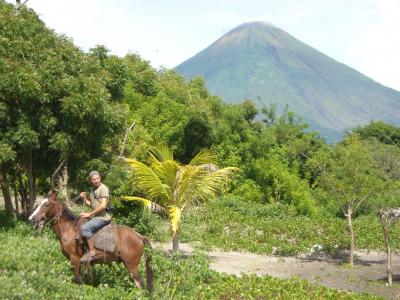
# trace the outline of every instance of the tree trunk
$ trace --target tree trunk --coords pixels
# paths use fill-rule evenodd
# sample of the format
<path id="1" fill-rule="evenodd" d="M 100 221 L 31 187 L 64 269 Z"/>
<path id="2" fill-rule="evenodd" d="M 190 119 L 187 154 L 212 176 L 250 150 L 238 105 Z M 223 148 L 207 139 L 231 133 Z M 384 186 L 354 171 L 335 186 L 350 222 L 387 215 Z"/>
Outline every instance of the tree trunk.
<path id="1" fill-rule="evenodd" d="M 352 214 L 353 212 L 351 207 L 348 207 L 347 214 L 346 214 L 348 221 L 349 231 L 351 240 L 350 241 L 350 260 L 349 258 L 350 267 L 353 268 L 354 266 L 354 258 L 355 244 L 355 240 L 353 227 L 352 222 Z"/>
<path id="2" fill-rule="evenodd" d="M 18 197 L 17 180 L 15 174 L 13 174 L 13 185 L 12 183 L 13 187 L 15 204 L 15 210 L 18 215 L 19 213 L 19 206 Z"/>
<path id="3" fill-rule="evenodd" d="M 28 217 L 27 207 L 27 203 L 28 199 L 27 194 L 22 178 L 21 174 L 22 173 L 18 174 L 19 191 L 21 198 L 21 202 L 23 214 L 26 217 Z"/>
<path id="4" fill-rule="evenodd" d="M 65 165 L 62 170 L 62 173 L 60 177 L 59 175 L 59 192 L 58 194 L 60 198 L 66 200 L 68 195 L 68 179 L 69 181 L 68 170 L 67 165 Z"/>
<path id="5" fill-rule="evenodd" d="M 174 232 L 173 235 L 173 241 L 172 239 L 173 245 L 173 251 L 176 252 L 179 250 L 179 245 L 178 232 Z"/>
<path id="6" fill-rule="evenodd" d="M 6 174 L 1 168 L 0 170 L 0 181 L 2 193 L 4 198 L 5 206 L 6 211 L 12 214 L 13 214 L 13 207 L 10 192 Z"/>
<path id="7" fill-rule="evenodd" d="M 33 172 L 33 163 L 32 150 L 30 150 L 29 155 L 28 177 L 29 187 L 29 200 L 28 211 L 28 215 L 32 214 L 35 201 L 35 192 Z"/>
<path id="8" fill-rule="evenodd" d="M 389 229 L 387 224 L 382 224 L 384 234 L 384 238 L 387 254 L 387 277 L 388 285 L 391 286 L 392 286 L 392 264 L 391 249 L 389 235 Z"/>

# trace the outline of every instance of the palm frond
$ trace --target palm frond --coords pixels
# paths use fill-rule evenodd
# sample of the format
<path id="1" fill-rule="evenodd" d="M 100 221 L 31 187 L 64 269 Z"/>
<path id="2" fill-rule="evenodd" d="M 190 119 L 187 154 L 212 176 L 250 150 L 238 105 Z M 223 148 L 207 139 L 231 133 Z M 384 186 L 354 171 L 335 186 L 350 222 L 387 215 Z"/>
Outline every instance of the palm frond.
<path id="1" fill-rule="evenodd" d="M 148 155 L 149 162 L 149 166 L 154 169 L 154 168 L 158 167 L 161 163 L 153 153 L 149 152 Z"/>
<path id="2" fill-rule="evenodd" d="M 160 144 L 149 148 L 149 154 L 153 156 L 160 162 L 169 160 L 173 161 L 173 153 L 167 145 L 163 144 Z"/>
<path id="3" fill-rule="evenodd" d="M 162 182 L 155 172 L 151 168 L 140 162 L 136 160 L 127 159 L 128 164 L 132 167 L 136 176 L 135 180 L 140 188 L 144 190 L 147 194 L 150 200 L 154 200 L 157 199 L 162 201 L 166 201 L 169 197 L 171 193 L 168 186 Z"/>
<path id="4" fill-rule="evenodd" d="M 210 150 L 208 149 L 203 149 L 190 161 L 189 165 L 195 166 L 199 165 L 212 163 L 216 161 L 217 159 L 216 155 Z"/>
<path id="5" fill-rule="evenodd" d="M 149 210 L 150 211 L 152 210 L 152 206 L 156 204 L 147 199 L 141 197 L 129 196 L 121 196 L 120 199 L 131 201 L 142 202 L 144 204 L 145 208 Z"/>
<path id="6" fill-rule="evenodd" d="M 201 179 L 207 174 L 200 168 L 195 166 L 187 165 L 181 167 L 178 174 L 176 181 L 176 187 L 174 192 L 173 197 L 174 204 L 179 204 L 185 202 L 183 197 L 188 189 L 193 189 L 195 185 L 196 187 L 197 181 L 201 181 Z"/>
<path id="7" fill-rule="evenodd" d="M 167 209 L 164 207 L 158 204 L 147 199 L 141 197 L 129 196 L 122 196 L 117 198 L 130 201 L 135 201 L 142 202 L 144 205 L 145 209 L 146 209 L 150 212 L 160 214 L 158 215 L 166 216 L 167 214 Z"/>
<path id="8" fill-rule="evenodd" d="M 239 169 L 234 167 L 227 167 L 229 168 L 224 168 L 215 172 L 200 176 L 192 181 L 191 185 L 186 188 L 185 193 L 182 194 L 179 202 L 182 203 L 182 202 L 186 203 L 201 202 L 211 199 L 223 192 L 227 182 L 235 172 L 239 171 Z"/>
<path id="9" fill-rule="evenodd" d="M 204 164 L 198 165 L 199 168 L 206 172 L 208 173 L 206 174 L 211 174 L 219 170 L 218 166 L 212 163 L 206 163 L 208 164 Z"/>
<path id="10" fill-rule="evenodd" d="M 174 205 L 169 207 L 169 213 L 171 221 L 172 230 L 174 233 L 178 231 L 180 223 L 181 223 L 182 209 L 177 206 Z"/>
<path id="11" fill-rule="evenodd" d="M 151 168 L 165 185 L 168 186 L 169 191 L 171 192 L 174 188 L 175 184 L 176 174 L 181 166 L 175 161 L 167 160 L 168 161 L 159 162 L 155 162 L 151 164 Z"/>

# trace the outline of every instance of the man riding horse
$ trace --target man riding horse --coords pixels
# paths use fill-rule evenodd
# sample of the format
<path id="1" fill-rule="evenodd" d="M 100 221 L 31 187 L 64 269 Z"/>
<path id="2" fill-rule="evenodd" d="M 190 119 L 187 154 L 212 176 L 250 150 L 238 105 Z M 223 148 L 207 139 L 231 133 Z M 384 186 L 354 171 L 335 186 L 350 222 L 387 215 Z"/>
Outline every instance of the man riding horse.
<path id="1" fill-rule="evenodd" d="M 83 284 L 80 259 L 83 254 L 82 248 L 78 247 L 76 237 L 78 232 L 77 225 L 78 219 L 65 204 L 61 203 L 57 197 L 57 192 L 51 189 L 47 198 L 43 199 L 29 218 L 37 227 L 42 228 L 47 220 L 51 225 L 60 243 L 62 253 L 70 260 L 74 270 L 76 283 Z M 145 263 L 147 286 L 150 293 L 152 289 L 152 280 L 153 274 L 151 266 L 151 253 L 143 253 L 145 245 L 151 248 L 150 242 L 146 237 L 142 236 L 127 226 L 115 226 L 115 232 L 116 236 L 115 241 L 115 248 L 111 251 L 100 248 L 96 255 L 96 259 L 90 261 L 91 264 L 99 263 L 122 262 L 129 272 L 137 287 L 142 289 L 143 285 L 139 273 L 139 265 L 142 255 L 146 254 L 146 261 Z M 91 214 L 95 215 L 99 212 L 96 207 Z M 96 199 L 93 195 L 92 200 Z M 99 178 L 100 183 L 100 176 L 96 174 Z M 100 203 L 104 203 L 103 199 Z"/>
<path id="2" fill-rule="evenodd" d="M 86 239 L 88 247 L 88 252 L 79 260 L 82 262 L 87 262 L 96 259 L 96 253 L 94 245 L 93 236 L 100 229 L 110 223 L 112 217 L 109 211 L 107 210 L 109 198 L 109 191 L 108 187 L 101 182 L 101 177 L 99 171 L 91 171 L 89 174 L 89 179 L 92 186 L 90 192 L 90 196 L 88 197 L 85 192 L 81 192 L 80 196 L 84 201 L 85 204 L 89 206 L 93 209 L 91 212 L 82 212 L 79 217 L 86 218 L 90 218 L 92 219 L 82 226 L 82 236 Z"/>

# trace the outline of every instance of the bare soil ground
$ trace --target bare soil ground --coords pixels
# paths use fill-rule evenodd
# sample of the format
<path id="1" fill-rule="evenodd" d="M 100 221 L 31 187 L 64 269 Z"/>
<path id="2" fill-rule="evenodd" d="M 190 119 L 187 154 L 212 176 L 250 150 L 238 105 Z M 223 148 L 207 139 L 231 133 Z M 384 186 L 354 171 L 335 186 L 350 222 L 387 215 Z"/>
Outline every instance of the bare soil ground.
<path id="1" fill-rule="evenodd" d="M 393 287 L 386 286 L 386 254 L 374 251 L 358 251 L 356 254 L 356 260 L 354 268 L 350 269 L 347 263 L 348 259 L 348 255 L 345 251 L 334 257 L 323 254 L 314 254 L 291 257 L 271 256 L 240 252 L 226 252 L 218 250 L 207 252 L 211 260 L 210 268 L 216 271 L 239 276 L 242 274 L 247 274 L 268 275 L 280 278 L 289 278 L 293 276 L 298 276 L 307 280 L 313 283 L 323 285 L 331 288 L 375 295 L 388 299 L 400 299 L 400 258 L 399 254 L 393 255 L 394 282 Z M 190 255 L 193 251 L 193 246 L 181 242 L 180 249 L 183 255 Z M 156 248 L 162 249 L 169 252 L 172 248 L 172 244 L 166 244 L 154 243 Z"/>

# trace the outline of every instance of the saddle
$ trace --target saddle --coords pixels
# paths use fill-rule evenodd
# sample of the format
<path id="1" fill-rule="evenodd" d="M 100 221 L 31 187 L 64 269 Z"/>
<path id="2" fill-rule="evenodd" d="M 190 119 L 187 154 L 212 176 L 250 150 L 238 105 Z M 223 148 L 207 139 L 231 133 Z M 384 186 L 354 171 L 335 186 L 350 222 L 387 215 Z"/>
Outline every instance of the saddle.
<path id="1" fill-rule="evenodd" d="M 111 223 L 101 228 L 99 231 L 97 231 L 93 237 L 94 245 L 97 249 L 110 252 L 114 252 L 116 244 L 116 226 Z M 89 220 L 80 218 L 77 223 L 77 234 L 75 239 L 79 244 L 82 248 L 85 244 L 82 234 L 82 226 Z"/>

